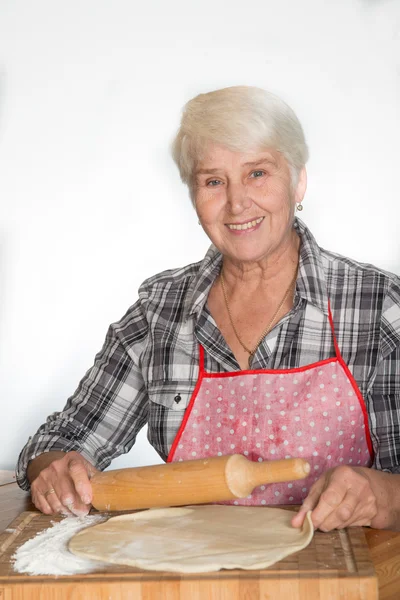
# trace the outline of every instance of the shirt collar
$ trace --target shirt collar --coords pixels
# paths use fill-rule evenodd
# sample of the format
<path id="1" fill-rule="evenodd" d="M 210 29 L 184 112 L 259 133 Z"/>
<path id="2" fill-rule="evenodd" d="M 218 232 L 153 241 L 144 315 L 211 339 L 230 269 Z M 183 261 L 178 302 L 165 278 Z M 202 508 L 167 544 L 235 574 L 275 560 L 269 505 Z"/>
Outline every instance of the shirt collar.
<path id="1" fill-rule="evenodd" d="M 219 274 L 222 264 L 222 255 L 213 244 L 208 250 L 204 258 L 200 263 L 198 272 L 192 281 L 186 297 L 185 318 L 188 318 L 193 315 L 198 319 L 203 309 L 208 297 L 209 292 L 216 278 Z"/>
<path id="2" fill-rule="evenodd" d="M 328 317 L 328 297 L 326 277 L 323 263 L 322 252 L 315 239 L 308 228 L 299 218 L 295 218 L 294 226 L 301 240 L 299 259 L 299 266 L 298 275 L 296 283 L 296 290 L 298 295 L 317 308 Z"/>
<path id="3" fill-rule="evenodd" d="M 323 314 L 328 315 L 328 298 L 325 275 L 320 247 L 306 225 L 296 217 L 294 222 L 294 226 L 301 239 L 299 261 L 299 267 L 296 285 L 296 291 L 299 296 L 318 308 Z M 198 272 L 192 281 L 188 291 L 185 309 L 185 318 L 195 315 L 197 320 L 204 307 L 210 290 L 221 269 L 222 261 L 222 255 L 215 246 L 211 245 L 199 266 Z"/>

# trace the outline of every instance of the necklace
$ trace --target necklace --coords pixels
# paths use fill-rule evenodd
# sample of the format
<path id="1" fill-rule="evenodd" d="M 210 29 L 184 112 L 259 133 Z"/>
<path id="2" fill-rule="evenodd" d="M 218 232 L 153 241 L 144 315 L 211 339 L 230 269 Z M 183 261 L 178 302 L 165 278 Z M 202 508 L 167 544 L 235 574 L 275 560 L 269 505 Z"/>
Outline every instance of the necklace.
<path id="1" fill-rule="evenodd" d="M 222 269 L 220 274 L 222 290 L 226 307 L 231 325 L 237 339 L 242 347 L 249 355 L 248 364 L 250 369 L 252 359 L 261 341 L 271 330 L 288 296 L 290 291 L 295 283 L 297 276 L 297 267 L 295 273 L 295 274 L 288 287 L 283 298 L 269 322 L 258 339 L 255 346 L 251 349 L 246 346 L 239 335 L 235 326 L 233 320 L 228 301 Z"/>

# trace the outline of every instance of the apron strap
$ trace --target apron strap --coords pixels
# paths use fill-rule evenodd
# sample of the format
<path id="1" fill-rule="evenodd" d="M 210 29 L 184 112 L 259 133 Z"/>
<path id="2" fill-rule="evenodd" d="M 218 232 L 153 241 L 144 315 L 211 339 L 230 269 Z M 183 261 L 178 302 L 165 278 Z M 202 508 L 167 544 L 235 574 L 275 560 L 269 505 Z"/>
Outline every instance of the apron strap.
<path id="1" fill-rule="evenodd" d="M 202 345 L 202 344 L 199 343 L 199 373 L 201 376 L 204 372 L 204 349 Z"/>
<path id="2" fill-rule="evenodd" d="M 335 351 L 336 357 L 341 361 L 343 360 L 341 354 L 337 340 L 335 332 L 333 319 L 331 309 L 330 301 L 328 299 L 328 309 L 329 321 L 332 333 Z"/>

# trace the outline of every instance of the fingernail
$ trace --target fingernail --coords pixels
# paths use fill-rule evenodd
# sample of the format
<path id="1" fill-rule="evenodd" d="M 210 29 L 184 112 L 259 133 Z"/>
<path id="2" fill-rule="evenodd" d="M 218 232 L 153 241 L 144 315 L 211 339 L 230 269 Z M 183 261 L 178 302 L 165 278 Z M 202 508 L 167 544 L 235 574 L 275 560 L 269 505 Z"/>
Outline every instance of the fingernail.
<path id="1" fill-rule="evenodd" d="M 89 511 L 87 510 L 74 509 L 73 512 L 74 515 L 78 517 L 82 517 L 87 515 Z"/>
<path id="2" fill-rule="evenodd" d="M 82 502 L 86 504 L 90 504 L 91 500 L 90 496 L 88 495 L 83 495 L 82 497 L 81 495 Z"/>

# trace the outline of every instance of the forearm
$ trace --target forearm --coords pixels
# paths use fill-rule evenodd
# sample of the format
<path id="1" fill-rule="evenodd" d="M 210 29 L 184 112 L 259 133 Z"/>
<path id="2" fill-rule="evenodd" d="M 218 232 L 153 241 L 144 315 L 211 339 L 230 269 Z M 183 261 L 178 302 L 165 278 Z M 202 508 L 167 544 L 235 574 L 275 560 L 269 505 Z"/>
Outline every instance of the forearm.
<path id="1" fill-rule="evenodd" d="M 133 444 L 137 433 L 147 420 L 148 402 L 147 390 L 140 369 L 133 361 L 115 332 L 117 328 L 125 325 L 125 319 L 129 323 L 131 319 L 143 328 L 143 316 L 138 303 L 135 315 L 129 314 L 121 323 L 110 327 L 103 347 L 96 357 L 95 363 L 81 381 L 75 393 L 69 398 L 63 412 L 54 412 L 28 441 L 19 456 L 16 471 L 18 485 L 25 490 L 29 490 L 30 484 L 53 460 L 73 451 L 77 452 L 98 469 L 105 469 L 114 457 L 129 450 Z M 140 354 L 141 345 L 135 344 L 135 351 Z M 107 397 L 107 411 L 104 407 L 103 397 Z M 92 426 L 86 425 L 90 414 Z M 123 388 L 123 397 L 118 393 Z"/>
<path id="2" fill-rule="evenodd" d="M 372 519 L 371 526 L 375 528 L 382 529 L 400 530 L 400 475 L 380 471 L 370 468 L 359 468 L 369 480 L 372 491 L 375 495 L 377 506 L 377 512 L 376 517 Z"/>
<path id="3" fill-rule="evenodd" d="M 41 471 L 51 464 L 55 460 L 60 459 L 65 456 L 65 452 L 59 451 L 50 451 L 41 454 L 29 462 L 27 469 L 27 477 L 30 484 L 34 481 Z"/>

